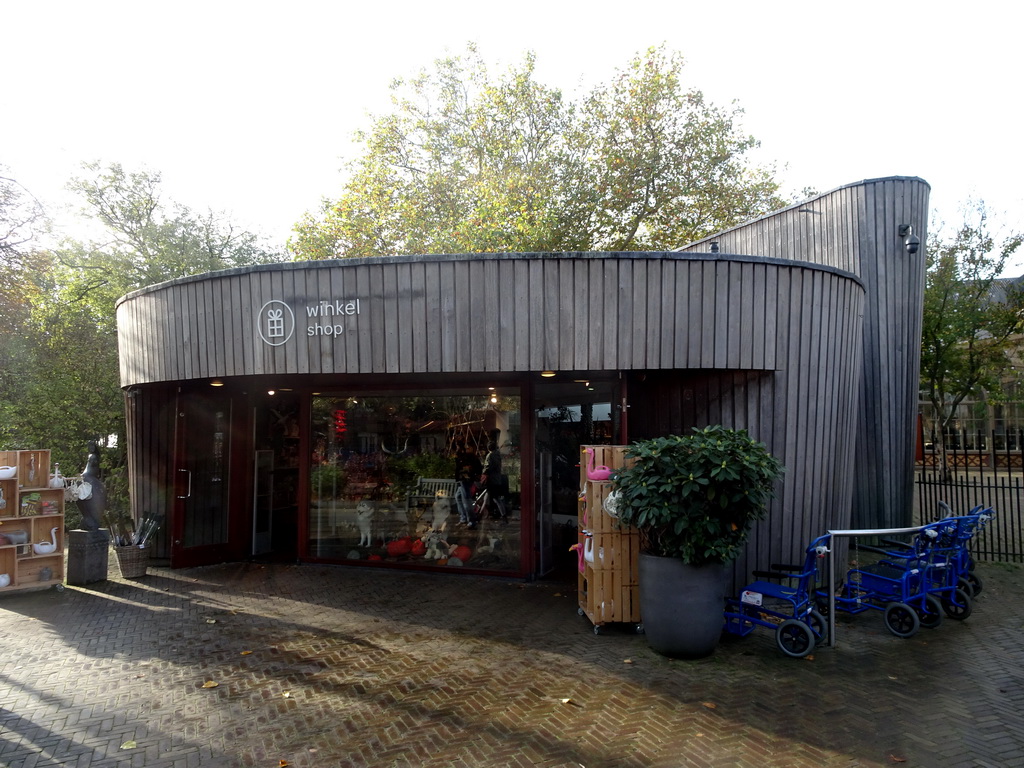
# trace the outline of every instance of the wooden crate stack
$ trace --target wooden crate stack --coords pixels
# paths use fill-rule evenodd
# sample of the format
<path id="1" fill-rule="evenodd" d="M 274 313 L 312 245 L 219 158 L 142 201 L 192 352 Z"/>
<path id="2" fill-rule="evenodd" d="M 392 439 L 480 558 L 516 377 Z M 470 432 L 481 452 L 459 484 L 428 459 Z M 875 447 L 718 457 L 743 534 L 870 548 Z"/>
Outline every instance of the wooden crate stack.
<path id="1" fill-rule="evenodd" d="M 578 577 L 578 595 L 580 612 L 586 615 L 594 625 L 595 630 L 607 623 L 640 623 L 638 580 L 639 534 L 635 528 L 620 526 L 619 521 L 605 510 L 605 501 L 613 490 L 612 480 L 597 481 L 588 479 L 588 465 L 605 466 L 616 469 L 626 466 L 625 446 L 581 446 L 580 465 L 581 490 L 578 518 L 579 544 L 588 554 L 582 561 L 582 567 Z M 595 452 L 592 460 L 587 450 Z"/>
<path id="2" fill-rule="evenodd" d="M 0 451 L 0 466 L 13 471 L 12 477 L 0 479 L 0 535 L 0 574 L 6 574 L 0 594 L 51 586 L 62 589 L 65 574 L 64 551 L 64 514 L 65 494 L 63 483 L 51 488 L 50 450 L 23 450 L 19 451 Z M 40 544 L 47 549 L 38 552 L 34 544 Z"/>

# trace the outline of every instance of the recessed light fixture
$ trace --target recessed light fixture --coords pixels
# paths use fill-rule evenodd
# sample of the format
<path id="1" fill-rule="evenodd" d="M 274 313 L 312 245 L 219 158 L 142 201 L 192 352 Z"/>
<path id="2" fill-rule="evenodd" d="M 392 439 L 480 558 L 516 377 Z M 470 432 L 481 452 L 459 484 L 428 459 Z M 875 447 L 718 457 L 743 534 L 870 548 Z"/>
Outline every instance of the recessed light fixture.
<path id="1" fill-rule="evenodd" d="M 546 370 L 542 371 L 540 375 L 543 377 L 548 378 L 554 377 L 556 375 L 556 371 Z"/>
<path id="2" fill-rule="evenodd" d="M 271 389 L 272 390 L 268 390 L 267 394 L 271 396 L 275 395 L 275 390 Z"/>
<path id="3" fill-rule="evenodd" d="M 220 387 L 224 385 L 224 382 L 218 378 L 215 378 L 210 381 L 210 386 L 215 387 Z"/>

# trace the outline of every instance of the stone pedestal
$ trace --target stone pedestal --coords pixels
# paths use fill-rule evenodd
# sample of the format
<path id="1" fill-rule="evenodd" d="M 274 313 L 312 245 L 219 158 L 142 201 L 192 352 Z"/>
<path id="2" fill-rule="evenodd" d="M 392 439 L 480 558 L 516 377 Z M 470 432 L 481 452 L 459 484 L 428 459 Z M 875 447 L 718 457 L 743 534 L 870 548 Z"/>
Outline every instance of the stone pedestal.
<path id="1" fill-rule="evenodd" d="M 107 580 L 108 576 L 110 538 L 108 532 L 103 530 L 92 531 L 82 530 L 73 530 L 68 533 L 67 575 L 66 580 L 69 585 L 82 585 L 94 582 Z"/>

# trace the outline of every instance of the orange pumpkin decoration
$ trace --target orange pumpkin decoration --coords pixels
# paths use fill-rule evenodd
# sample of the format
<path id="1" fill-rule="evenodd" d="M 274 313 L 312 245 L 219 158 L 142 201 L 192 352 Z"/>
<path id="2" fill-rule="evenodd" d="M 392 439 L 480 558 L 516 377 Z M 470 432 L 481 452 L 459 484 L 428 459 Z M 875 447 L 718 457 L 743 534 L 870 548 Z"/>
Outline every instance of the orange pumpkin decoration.
<path id="1" fill-rule="evenodd" d="M 404 555 L 409 554 L 412 548 L 412 544 L 410 539 L 406 537 L 389 543 L 387 545 L 387 552 L 390 557 L 398 557 Z"/>

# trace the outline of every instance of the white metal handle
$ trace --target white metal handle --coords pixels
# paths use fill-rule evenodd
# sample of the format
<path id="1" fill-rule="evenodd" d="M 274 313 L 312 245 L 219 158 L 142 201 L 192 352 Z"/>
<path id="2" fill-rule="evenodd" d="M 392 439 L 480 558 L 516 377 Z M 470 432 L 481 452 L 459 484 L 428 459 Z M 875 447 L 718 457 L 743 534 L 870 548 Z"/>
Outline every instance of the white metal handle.
<path id="1" fill-rule="evenodd" d="M 188 474 L 188 480 L 187 491 L 185 495 L 180 495 L 176 497 L 179 499 L 187 499 L 191 497 L 191 485 L 192 475 L 190 470 L 184 469 L 179 469 L 178 472 L 184 472 Z"/>

